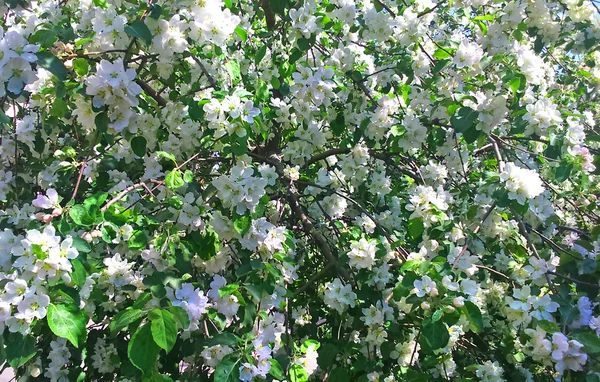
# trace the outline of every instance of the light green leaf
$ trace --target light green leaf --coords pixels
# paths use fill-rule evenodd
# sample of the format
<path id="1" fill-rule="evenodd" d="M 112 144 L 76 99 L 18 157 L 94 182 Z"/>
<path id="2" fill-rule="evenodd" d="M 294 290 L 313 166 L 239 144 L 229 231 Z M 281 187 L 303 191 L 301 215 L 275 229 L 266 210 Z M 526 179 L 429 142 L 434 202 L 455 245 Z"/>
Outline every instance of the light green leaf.
<path id="1" fill-rule="evenodd" d="M 168 174 L 167 175 L 165 179 L 165 184 L 168 188 L 173 190 L 183 186 L 185 183 L 181 171 L 177 170 L 173 170 Z"/>

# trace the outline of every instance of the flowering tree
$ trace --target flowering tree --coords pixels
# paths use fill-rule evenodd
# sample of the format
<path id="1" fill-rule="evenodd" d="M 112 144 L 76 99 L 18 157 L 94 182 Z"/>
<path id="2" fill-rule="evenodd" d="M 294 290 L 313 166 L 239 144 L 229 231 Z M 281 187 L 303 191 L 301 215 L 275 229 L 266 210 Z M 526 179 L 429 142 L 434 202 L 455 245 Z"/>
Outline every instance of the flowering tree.
<path id="1" fill-rule="evenodd" d="M 0 297 L 1 361 L 19 376 L 41 381 L 249 381 L 253 380 L 402 381 L 600 381 L 599 222 L 600 134 L 595 130 L 600 80 L 600 10 L 592 0 L 399 0 L 257 0 L 4 0 L 0 44 L 0 201 Z"/>

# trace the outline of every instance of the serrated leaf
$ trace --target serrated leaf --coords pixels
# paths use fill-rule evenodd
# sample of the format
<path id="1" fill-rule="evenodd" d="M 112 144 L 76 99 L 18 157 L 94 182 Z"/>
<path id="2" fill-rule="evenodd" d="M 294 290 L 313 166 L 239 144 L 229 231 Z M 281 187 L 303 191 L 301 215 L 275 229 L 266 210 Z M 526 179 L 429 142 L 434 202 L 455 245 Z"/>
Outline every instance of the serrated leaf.
<path id="1" fill-rule="evenodd" d="M 161 309 L 155 309 L 149 312 L 148 318 L 151 320 L 151 330 L 154 342 L 168 353 L 171 351 L 177 339 L 177 324 L 172 313 L 167 310 Z"/>
<path id="2" fill-rule="evenodd" d="M 148 323 L 138 328 L 138 329 L 134 334 L 128 344 L 128 357 L 133 365 L 144 373 L 154 370 L 157 359 L 161 349 L 154 341 L 151 330 L 151 324 Z"/>
<path id="3" fill-rule="evenodd" d="M 86 328 L 87 318 L 83 312 L 77 307 L 73 305 L 66 305 L 60 304 L 58 305 L 50 304 L 48 308 L 47 317 L 48 324 L 52 332 L 59 337 L 65 338 L 77 348 L 81 345 L 84 340 L 86 333 Z"/>
<path id="4" fill-rule="evenodd" d="M 185 184 L 181 171 L 177 170 L 172 170 L 174 171 L 169 172 L 165 178 L 165 185 L 170 189 L 174 190 L 181 187 Z"/>

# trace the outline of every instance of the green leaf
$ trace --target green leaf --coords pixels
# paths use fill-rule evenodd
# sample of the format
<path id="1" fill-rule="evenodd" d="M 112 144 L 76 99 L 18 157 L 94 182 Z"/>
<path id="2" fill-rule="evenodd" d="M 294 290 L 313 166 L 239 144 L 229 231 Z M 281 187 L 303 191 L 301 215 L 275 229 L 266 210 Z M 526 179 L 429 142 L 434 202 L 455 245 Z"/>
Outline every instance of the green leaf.
<path id="1" fill-rule="evenodd" d="M 189 183 L 193 182 L 194 178 L 194 174 L 190 170 L 186 170 L 183 175 L 183 179 L 185 183 Z"/>
<path id="2" fill-rule="evenodd" d="M 283 369 L 278 361 L 274 358 L 272 358 L 271 360 L 270 358 L 271 367 L 269 370 L 269 374 L 273 376 L 276 379 L 281 381 L 285 380 L 285 374 Z"/>
<path id="3" fill-rule="evenodd" d="M 207 347 L 208 346 L 221 345 L 234 346 L 238 345 L 238 344 L 240 340 L 235 334 L 231 333 L 222 333 L 214 336 L 206 342 Z"/>
<path id="4" fill-rule="evenodd" d="M 478 112 L 468 107 L 461 107 L 455 115 L 451 117 L 450 121 L 452 126 L 456 131 L 456 132 L 463 133 L 469 129 L 474 127 L 475 123 L 478 117 Z"/>
<path id="5" fill-rule="evenodd" d="M 346 382 L 350 380 L 349 372 L 345 369 L 340 367 L 336 367 L 331 373 L 328 379 L 329 382 Z"/>
<path id="6" fill-rule="evenodd" d="M 140 157 L 144 157 L 146 155 L 147 141 L 143 136 L 136 136 L 130 142 L 132 150 L 136 155 Z"/>
<path id="7" fill-rule="evenodd" d="M 160 373 L 157 371 L 153 370 L 152 369 L 151 374 L 145 375 L 143 376 L 142 381 L 143 382 L 172 382 L 173 380 L 172 378 L 166 375 Z"/>
<path id="8" fill-rule="evenodd" d="M 239 290 L 239 285 L 237 284 L 229 284 L 219 288 L 218 293 L 220 297 L 222 297 L 230 295 L 234 293 Z"/>
<path id="9" fill-rule="evenodd" d="M 76 58 L 73 62 L 73 69 L 74 67 L 76 73 L 81 76 L 85 76 L 88 73 L 89 69 L 89 63 L 86 59 L 82 58 Z"/>
<path id="10" fill-rule="evenodd" d="M 84 285 L 87 277 L 87 272 L 85 268 L 79 259 L 72 259 L 71 262 L 73 268 L 73 272 L 71 274 L 72 281 L 80 288 Z"/>
<path id="11" fill-rule="evenodd" d="M 178 306 L 171 306 L 169 309 L 170 311 L 173 315 L 179 326 L 182 330 L 185 330 L 189 328 L 191 322 L 188 313 L 182 307 Z"/>
<path id="12" fill-rule="evenodd" d="M 48 308 L 47 319 L 49 327 L 54 334 L 59 337 L 65 338 L 71 342 L 77 348 L 85 341 L 87 318 L 83 311 L 74 305 L 66 305 L 60 304 L 58 305 L 50 304 Z"/>
<path id="13" fill-rule="evenodd" d="M 115 334 L 125 328 L 130 324 L 136 321 L 144 315 L 144 311 L 141 310 L 141 309 L 129 308 L 119 312 L 114 316 L 110 322 L 109 327 L 110 333 L 114 335 Z"/>
<path id="14" fill-rule="evenodd" d="M 239 382 L 239 377 L 240 371 L 237 365 L 240 360 L 235 360 L 233 356 L 229 355 L 223 359 L 215 369 L 214 376 L 214 382 Z"/>
<path id="15" fill-rule="evenodd" d="M 472 330 L 476 333 L 483 331 L 483 320 L 482 315 L 480 310 L 473 302 L 469 301 L 465 301 L 464 305 L 462 309 L 465 315 L 469 319 L 471 326 Z"/>
<path id="16" fill-rule="evenodd" d="M 128 357 L 133 365 L 144 373 L 154 370 L 161 348 L 154 342 L 150 324 L 145 324 L 139 328 L 132 337 L 128 345 Z"/>
<path id="17" fill-rule="evenodd" d="M 422 330 L 422 333 L 432 350 L 436 350 L 445 347 L 448 343 L 450 338 L 449 333 L 445 325 L 440 321 L 436 321 L 424 326 Z"/>
<path id="18" fill-rule="evenodd" d="M 148 243 L 148 239 L 144 232 L 140 230 L 141 231 L 136 231 L 131 237 L 129 241 L 127 242 L 129 249 L 136 250 L 142 249 L 146 247 Z"/>
<path id="19" fill-rule="evenodd" d="M 318 350 L 320 346 L 320 344 L 318 341 L 310 339 L 306 340 L 305 340 L 301 346 L 301 351 L 305 352 L 309 349 L 308 348 L 312 347 L 315 349 L 313 350 Z"/>
<path id="20" fill-rule="evenodd" d="M 542 320 L 538 321 L 538 326 L 548 333 L 551 334 L 561 331 L 560 327 L 554 322 L 553 322 L 546 320 Z"/>
<path id="21" fill-rule="evenodd" d="M 79 237 L 74 237 L 72 238 L 73 242 L 72 246 L 80 253 L 90 253 L 92 249 L 90 244 L 81 238 Z"/>
<path id="22" fill-rule="evenodd" d="M 424 224 L 422 220 L 420 219 L 413 219 L 409 221 L 408 227 L 408 231 L 409 235 L 412 239 L 416 239 L 420 237 L 424 231 Z"/>
<path id="23" fill-rule="evenodd" d="M 6 354 L 6 358 L 10 366 L 14 369 L 20 368 L 22 366 L 35 356 L 37 352 L 34 338 L 30 336 L 24 336 L 19 333 L 9 333 L 5 350 Z"/>
<path id="24" fill-rule="evenodd" d="M 241 215 L 234 220 L 234 227 L 237 232 L 242 236 L 244 236 L 249 230 L 251 226 L 251 219 L 249 216 L 245 215 Z"/>
<path id="25" fill-rule="evenodd" d="M 571 173 L 573 169 L 573 164 L 565 161 L 561 161 L 560 165 L 557 167 L 556 172 L 556 180 L 559 182 L 563 182 L 567 180 L 571 174 Z"/>
<path id="26" fill-rule="evenodd" d="M 95 124 L 98 130 L 98 132 L 105 132 L 108 130 L 109 120 L 108 114 L 105 112 L 103 112 L 96 115 L 95 120 Z"/>
<path id="27" fill-rule="evenodd" d="M 40 29 L 30 37 L 29 42 L 33 44 L 38 44 L 44 49 L 50 49 L 58 39 L 56 33 L 52 30 Z"/>
<path id="28" fill-rule="evenodd" d="M 241 81 L 241 73 L 239 63 L 235 60 L 231 60 L 231 61 L 226 62 L 225 67 L 232 79 L 233 84 L 236 85 Z"/>
<path id="29" fill-rule="evenodd" d="M 267 45 L 266 44 L 262 46 L 258 49 L 258 50 L 255 57 L 255 65 L 258 66 L 264 57 L 265 57 L 267 49 Z"/>
<path id="30" fill-rule="evenodd" d="M 65 81 L 67 77 L 68 71 L 64 65 L 56 56 L 51 53 L 47 51 L 37 52 L 37 61 L 38 65 L 54 74 L 60 81 Z"/>
<path id="31" fill-rule="evenodd" d="M 166 152 L 164 151 L 157 151 L 155 153 L 157 157 L 163 157 L 171 160 L 175 163 L 176 163 L 176 159 L 174 155 Z"/>
<path id="32" fill-rule="evenodd" d="M 238 25 L 234 30 L 235 33 L 244 41 L 248 40 L 247 39 L 247 32 L 242 28 Z"/>
<path id="33" fill-rule="evenodd" d="M 145 40 L 148 45 L 152 42 L 153 37 L 151 32 L 144 22 L 141 20 L 137 20 L 130 25 L 126 25 L 124 28 L 125 33 L 130 36 L 136 38 L 141 38 Z"/>
<path id="34" fill-rule="evenodd" d="M 167 310 L 161 309 L 155 309 L 150 312 L 148 316 L 151 321 L 151 330 L 154 342 L 168 353 L 169 353 L 175 344 L 178 332 L 177 328 L 177 324 L 172 313 Z"/>
<path id="35" fill-rule="evenodd" d="M 301 366 L 297 364 L 293 364 L 289 369 L 289 378 L 290 382 L 307 382 L 308 380 L 308 374 L 306 370 Z"/>
<path id="36" fill-rule="evenodd" d="M 177 170 L 173 170 L 168 174 L 167 175 L 165 179 L 165 184 L 168 188 L 173 190 L 183 186 L 185 183 L 181 171 Z"/>

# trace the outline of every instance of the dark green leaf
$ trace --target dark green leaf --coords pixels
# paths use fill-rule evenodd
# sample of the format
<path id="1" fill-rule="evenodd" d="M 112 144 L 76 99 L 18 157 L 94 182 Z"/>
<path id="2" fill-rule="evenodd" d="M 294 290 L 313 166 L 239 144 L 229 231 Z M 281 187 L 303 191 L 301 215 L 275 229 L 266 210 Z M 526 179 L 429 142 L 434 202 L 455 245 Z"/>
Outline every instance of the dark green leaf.
<path id="1" fill-rule="evenodd" d="M 483 331 L 483 320 L 482 315 L 480 310 L 473 302 L 469 301 L 465 301 L 463 308 L 462 308 L 465 315 L 468 318 L 471 325 L 471 329 L 476 333 Z"/>
<path id="2" fill-rule="evenodd" d="M 128 345 L 128 356 L 132 364 L 144 373 L 151 372 L 155 367 L 159 353 L 161 349 L 154 341 L 153 338 L 150 324 L 141 325 L 132 337 Z"/>
<path id="3" fill-rule="evenodd" d="M 587 353 L 595 354 L 600 353 L 600 338 L 594 333 L 596 332 L 583 332 L 571 335 L 571 338 L 579 342 L 584 345 L 583 351 Z"/>
<path id="4" fill-rule="evenodd" d="M 47 51 L 37 52 L 37 61 L 38 65 L 54 74 L 60 81 L 66 80 L 68 72 L 66 68 L 62 62 L 55 56 L 51 53 Z"/>
<path id="5" fill-rule="evenodd" d="M 105 112 L 103 112 L 96 115 L 95 120 L 95 124 L 98 130 L 98 132 L 105 132 L 108 130 L 109 120 L 108 114 Z"/>
<path id="6" fill-rule="evenodd" d="M 457 132 L 462 133 L 473 127 L 478 117 L 478 112 L 468 107 L 461 107 L 458 111 L 450 120 L 451 124 Z"/>
<path id="7" fill-rule="evenodd" d="M 140 157 L 144 157 L 146 154 L 147 141 L 146 140 L 143 136 L 136 136 L 130 142 L 132 150 L 136 155 Z"/>
<path id="8" fill-rule="evenodd" d="M 422 333 L 432 350 L 436 350 L 445 347 L 448 343 L 450 338 L 449 333 L 445 325 L 440 321 L 436 321 L 424 326 L 422 330 Z"/>
<path id="9" fill-rule="evenodd" d="M 557 167 L 556 172 L 556 180 L 559 182 L 563 182 L 567 180 L 571 174 L 571 173 L 573 169 L 573 164 L 566 161 L 561 161 L 560 165 Z"/>
<path id="10" fill-rule="evenodd" d="M 219 363 L 215 369 L 214 376 L 214 382 L 238 382 L 240 372 L 238 364 L 239 360 L 235 360 L 233 356 L 227 356 Z"/>
<path id="11" fill-rule="evenodd" d="M 5 350 L 6 354 L 6 358 L 10 366 L 14 369 L 16 369 L 22 366 L 35 356 L 37 352 L 34 338 L 30 336 L 24 336 L 19 333 L 9 333 Z"/>
<path id="12" fill-rule="evenodd" d="M 409 221 L 408 227 L 408 231 L 409 235 L 412 239 L 416 239 L 420 237 L 424 231 L 424 224 L 422 220 L 420 219 L 413 219 Z"/>
<path id="13" fill-rule="evenodd" d="M 152 42 L 152 33 L 146 25 L 142 20 L 137 20 L 130 25 L 126 25 L 124 29 L 125 33 L 132 37 L 141 38 L 145 40 L 148 45 Z"/>
<path id="14" fill-rule="evenodd" d="M 143 316 L 144 312 L 143 310 L 133 308 L 129 308 L 121 311 L 114 316 L 110 322 L 109 327 L 111 334 L 115 334 L 125 328 L 130 324 L 136 321 Z"/>

